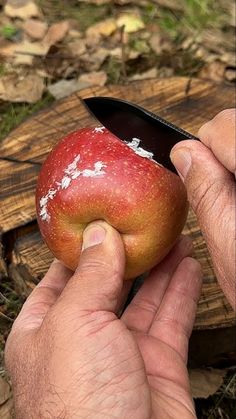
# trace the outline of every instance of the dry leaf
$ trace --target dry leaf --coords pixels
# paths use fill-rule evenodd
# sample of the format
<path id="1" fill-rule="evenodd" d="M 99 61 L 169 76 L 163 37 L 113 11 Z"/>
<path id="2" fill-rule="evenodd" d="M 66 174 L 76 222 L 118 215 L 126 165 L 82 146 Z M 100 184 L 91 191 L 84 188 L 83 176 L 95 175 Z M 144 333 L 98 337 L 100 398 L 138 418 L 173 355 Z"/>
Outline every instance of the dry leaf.
<path id="1" fill-rule="evenodd" d="M 211 370 L 205 369 L 193 369 L 189 371 L 189 375 L 192 394 L 193 398 L 207 398 L 215 393 L 220 387 L 223 383 L 223 380 L 226 375 L 227 371 L 226 370 L 212 369 Z"/>
<path id="2" fill-rule="evenodd" d="M 94 72 L 96 71 L 88 73 L 86 73 L 81 75 L 78 80 L 79 83 L 84 84 L 83 88 L 84 87 L 88 87 L 96 85 L 97 86 L 104 86 L 107 80 L 107 74 L 103 71 Z"/>
<path id="3" fill-rule="evenodd" d="M 117 28 L 116 20 L 112 18 L 109 18 L 95 24 L 89 27 L 86 32 L 86 36 L 90 37 L 94 36 L 96 37 L 100 35 L 105 37 L 109 37 L 112 33 L 114 33 Z"/>
<path id="4" fill-rule="evenodd" d="M 124 25 L 124 31 L 127 33 L 131 33 L 136 32 L 140 30 L 145 28 L 145 26 L 141 18 L 141 17 L 136 14 L 124 13 L 119 16 L 117 20 L 117 26 L 119 27 L 123 27 Z"/>
<path id="5" fill-rule="evenodd" d="M 83 35 L 79 30 L 71 28 L 70 30 L 69 28 L 68 35 L 69 37 L 73 39 L 83 38 L 82 37 Z"/>
<path id="6" fill-rule="evenodd" d="M 134 81 L 141 80 L 149 79 L 157 77 L 158 72 L 156 68 L 152 68 L 140 74 L 136 74 L 131 77 L 130 76 L 130 80 Z"/>
<path id="7" fill-rule="evenodd" d="M 36 74 L 30 74 L 25 77 L 20 77 L 15 73 L 14 73 L 1 77 L 0 82 L 0 99 L 7 101 L 14 102 L 21 102 L 34 103 L 41 99 L 44 89 L 44 80 Z"/>
<path id="8" fill-rule="evenodd" d="M 58 42 L 60 42 L 65 36 L 69 28 L 69 24 L 66 20 L 52 25 L 41 42 L 32 42 L 25 40 L 19 43 L 14 44 L 10 43 L 4 47 L 0 48 L 0 55 L 14 58 L 14 63 L 20 65 L 18 64 L 27 65 L 32 65 L 34 56 L 46 56 L 50 48 Z"/>
<path id="9" fill-rule="evenodd" d="M 88 3 L 98 5 L 103 5 L 111 2 L 111 0 L 78 0 L 78 2 L 83 3 Z"/>
<path id="10" fill-rule="evenodd" d="M 73 41 L 68 43 L 68 49 L 70 52 L 72 56 L 78 57 L 85 53 L 86 51 L 86 43 L 84 39 L 78 39 L 80 40 Z"/>
<path id="11" fill-rule="evenodd" d="M 13 419 L 13 400 L 11 397 L 9 400 L 0 407 L 0 418 L 3 419 Z"/>
<path id="12" fill-rule="evenodd" d="M 225 79 L 230 82 L 235 82 L 236 80 L 236 66 L 235 68 L 231 67 L 227 68 L 226 67 L 225 74 Z"/>
<path id="13" fill-rule="evenodd" d="M 43 40 L 42 43 L 49 51 L 50 47 L 63 40 L 69 30 L 70 26 L 68 21 L 62 21 L 52 25 L 48 30 L 48 31 Z"/>
<path id="14" fill-rule="evenodd" d="M 185 4 L 184 4 L 183 0 L 175 1 L 177 0 L 155 0 L 153 1 L 159 5 L 157 6 L 161 6 L 171 10 L 176 10 L 180 11 L 184 9 Z"/>
<path id="15" fill-rule="evenodd" d="M 0 48 L 0 55 L 10 58 L 13 58 L 15 64 L 23 65 L 27 65 L 31 66 L 33 63 L 34 56 L 42 56 L 46 55 L 48 51 L 48 47 L 44 46 L 42 43 L 36 42 L 33 43 L 29 41 L 25 40 L 23 42 L 14 44 L 10 43 L 6 46 Z"/>
<path id="16" fill-rule="evenodd" d="M 34 19 L 29 19 L 23 24 L 22 28 L 28 36 L 29 36 L 33 39 L 40 40 L 44 37 L 48 29 L 48 26 L 46 22 L 38 21 Z"/>
<path id="17" fill-rule="evenodd" d="M 116 47 L 109 51 L 109 55 L 118 59 L 122 59 L 122 48 L 120 47 Z"/>
<path id="18" fill-rule="evenodd" d="M 79 90 L 80 90 L 79 87 L 78 81 L 77 79 L 73 79 L 71 80 L 61 80 L 55 83 L 48 86 L 48 90 L 53 97 L 57 99 L 61 99 L 68 96 L 73 93 Z"/>
<path id="19" fill-rule="evenodd" d="M 93 72 L 82 74 L 78 79 L 66 80 L 61 80 L 55 83 L 48 86 L 48 90 L 51 94 L 51 95 L 57 99 L 61 99 L 68 96 L 73 93 L 88 87 L 96 85 L 103 86 L 107 80 L 107 76 L 105 72 L 101 71 L 99 72 Z"/>
<path id="20" fill-rule="evenodd" d="M 7 381 L 5 380 L 0 376 L 0 405 L 4 404 L 9 398 L 10 396 L 10 387 Z"/>
<path id="21" fill-rule="evenodd" d="M 103 63 L 110 53 L 110 50 L 109 50 L 105 48 L 99 48 L 98 50 L 93 53 L 89 53 L 83 54 L 80 58 L 81 63 L 83 63 L 83 68 L 86 70 L 91 71 L 95 71 L 99 69 Z"/>
<path id="22" fill-rule="evenodd" d="M 162 53 L 164 51 L 171 51 L 171 48 L 173 48 L 173 46 L 170 40 L 163 38 L 163 36 L 159 33 L 154 33 L 148 41 L 150 46 L 154 52 L 158 55 Z"/>
<path id="23" fill-rule="evenodd" d="M 8 17 L 15 18 L 19 18 L 24 20 L 28 19 L 32 17 L 39 17 L 40 15 L 40 11 L 38 7 L 33 1 L 29 0 L 8 0 L 4 8 L 4 12 Z"/>
<path id="24" fill-rule="evenodd" d="M 225 68 L 225 64 L 220 61 L 214 61 L 214 62 L 207 64 L 201 69 L 198 75 L 199 77 L 205 79 L 209 79 L 218 82 L 222 81 L 224 78 Z"/>

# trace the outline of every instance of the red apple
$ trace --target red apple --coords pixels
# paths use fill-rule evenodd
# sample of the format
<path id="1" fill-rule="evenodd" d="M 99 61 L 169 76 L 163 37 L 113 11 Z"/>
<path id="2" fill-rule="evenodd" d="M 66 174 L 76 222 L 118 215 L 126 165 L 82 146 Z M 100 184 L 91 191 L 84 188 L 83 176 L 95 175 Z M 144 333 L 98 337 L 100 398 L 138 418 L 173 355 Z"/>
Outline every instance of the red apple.
<path id="1" fill-rule="evenodd" d="M 104 220 L 114 227 L 121 235 L 124 243 L 126 254 L 126 279 L 133 278 L 148 270 L 162 260 L 172 247 L 180 233 L 186 220 L 188 207 L 185 188 L 179 177 L 151 159 L 149 153 L 142 151 L 135 138 L 131 144 L 124 143 L 104 128 L 85 128 L 70 134 L 60 142 L 49 155 L 43 166 L 39 176 L 36 195 L 36 201 L 38 221 L 43 238 L 54 255 L 72 270 L 76 269 L 81 251 L 83 231 L 88 224 L 95 220 Z"/>

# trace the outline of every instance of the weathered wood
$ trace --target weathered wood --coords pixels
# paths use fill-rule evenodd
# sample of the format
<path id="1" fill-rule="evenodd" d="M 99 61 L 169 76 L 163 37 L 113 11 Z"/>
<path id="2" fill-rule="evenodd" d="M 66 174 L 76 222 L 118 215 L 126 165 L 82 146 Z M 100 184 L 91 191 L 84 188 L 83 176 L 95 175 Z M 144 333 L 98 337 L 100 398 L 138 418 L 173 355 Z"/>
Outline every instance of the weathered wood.
<path id="1" fill-rule="evenodd" d="M 0 209 L 0 233 L 4 233 L 15 228 L 26 224 L 35 219 L 35 189 L 37 177 L 40 169 L 39 165 L 6 161 L 0 159 L 0 200 L 1 204 Z"/>
<path id="2" fill-rule="evenodd" d="M 36 219 L 35 213 L 34 200 L 36 181 L 40 166 L 53 146 L 66 133 L 87 125 L 94 126 L 98 124 L 82 105 L 80 98 L 102 95 L 123 98 L 141 105 L 195 134 L 200 126 L 224 108 L 234 106 L 234 89 L 228 86 L 223 86 L 200 80 L 191 80 L 183 77 L 158 80 L 136 82 L 127 86 L 116 86 L 88 89 L 73 95 L 56 103 L 48 109 L 35 115 L 17 128 L 6 138 L 0 143 L 0 192 L 1 196 L 0 225 L 1 231 L 10 234 L 15 229 Z M 234 315 L 216 281 L 209 255 L 194 214 L 190 212 L 185 232 L 193 237 L 195 248 L 195 255 L 202 265 L 204 274 L 204 282 L 202 295 L 198 308 L 195 329 L 205 329 L 229 326 L 234 323 Z M 53 257 L 42 241 L 38 232 L 19 237 L 15 242 L 9 271 L 23 293 L 31 289 L 46 271 Z"/>
<path id="3" fill-rule="evenodd" d="M 53 259 L 53 255 L 43 241 L 39 232 L 35 232 L 26 235 L 16 240 L 14 248 L 12 254 L 12 262 L 11 266 L 13 270 L 15 267 L 15 269 L 25 282 L 32 288 L 33 284 L 37 284 L 42 278 L 46 272 L 49 266 Z"/>

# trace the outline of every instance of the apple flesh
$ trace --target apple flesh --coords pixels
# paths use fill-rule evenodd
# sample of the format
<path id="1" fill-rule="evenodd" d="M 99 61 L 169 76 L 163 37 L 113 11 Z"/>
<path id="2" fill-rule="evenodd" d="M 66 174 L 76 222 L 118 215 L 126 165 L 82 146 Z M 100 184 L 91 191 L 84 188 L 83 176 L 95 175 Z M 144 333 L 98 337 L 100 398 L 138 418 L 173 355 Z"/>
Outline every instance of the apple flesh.
<path id="1" fill-rule="evenodd" d="M 43 238 L 54 255 L 72 270 L 76 269 L 81 252 L 83 231 L 88 224 L 95 220 L 104 220 L 111 225 L 121 234 L 125 248 L 126 256 L 126 268 L 125 275 L 126 279 L 134 278 L 153 267 L 163 259 L 170 250 L 181 232 L 186 220 L 188 206 L 185 187 L 179 177 L 149 158 L 141 156 L 127 144 L 121 141 L 102 126 L 98 128 L 85 128 L 71 134 L 58 143 L 44 163 L 39 176 L 36 194 L 36 202 L 38 222 Z"/>

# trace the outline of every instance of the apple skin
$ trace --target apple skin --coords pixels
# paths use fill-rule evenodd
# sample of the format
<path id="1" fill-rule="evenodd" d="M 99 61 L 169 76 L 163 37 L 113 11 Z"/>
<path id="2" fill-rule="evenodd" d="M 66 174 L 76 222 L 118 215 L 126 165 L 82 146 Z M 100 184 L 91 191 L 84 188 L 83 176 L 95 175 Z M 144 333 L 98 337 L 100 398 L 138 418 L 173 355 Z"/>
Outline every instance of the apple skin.
<path id="1" fill-rule="evenodd" d="M 49 155 L 44 164 L 39 175 L 36 194 L 36 204 L 39 228 L 45 241 L 52 253 L 68 267 L 74 271 L 77 266 L 81 252 L 83 231 L 90 222 L 97 220 L 104 220 L 114 227 L 122 236 L 126 254 L 126 262 L 125 279 L 131 279 L 149 270 L 162 260 L 173 246 L 182 230 L 186 220 L 188 209 L 186 190 L 180 178 L 170 171 L 147 158 L 139 156 L 128 146 L 104 128 L 85 128 L 69 135 L 59 142 Z M 96 175 L 88 176 L 97 171 Z"/>

